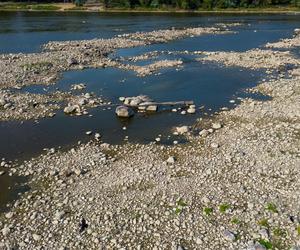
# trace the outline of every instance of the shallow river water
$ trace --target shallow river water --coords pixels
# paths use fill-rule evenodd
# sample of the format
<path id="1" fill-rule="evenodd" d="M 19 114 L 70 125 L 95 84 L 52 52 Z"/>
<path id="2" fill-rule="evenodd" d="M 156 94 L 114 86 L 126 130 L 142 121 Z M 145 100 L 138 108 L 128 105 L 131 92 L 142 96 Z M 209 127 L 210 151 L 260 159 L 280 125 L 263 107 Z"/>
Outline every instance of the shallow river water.
<path id="1" fill-rule="evenodd" d="M 177 27 L 213 26 L 218 23 L 240 22 L 244 25 L 233 28 L 236 33 L 221 35 L 208 35 L 178 40 L 165 44 L 159 44 L 119 50 L 112 57 L 125 57 L 138 55 L 152 51 L 195 51 L 199 50 L 214 51 L 243 51 L 254 48 L 260 47 L 266 43 L 291 36 L 294 29 L 300 26 L 300 15 L 226 15 L 166 14 L 109 14 L 87 13 L 0 12 L 0 53 L 27 53 L 40 51 L 42 45 L 48 41 L 101 38 L 108 38 L 119 34 L 138 31 L 147 31 Z M 195 61 L 194 57 L 182 54 L 177 56 L 172 55 L 172 59 L 180 59 L 184 62 L 183 67 L 178 70 L 174 68 L 162 70 L 157 74 L 140 78 L 132 72 L 111 68 L 64 72 L 62 77 L 56 85 L 45 90 L 40 86 L 31 86 L 22 90 L 34 93 L 46 93 L 55 88 L 68 91 L 71 84 L 82 82 L 88 85 L 86 91 L 95 93 L 117 104 L 119 96 L 133 96 L 141 94 L 145 94 L 157 101 L 170 101 L 193 100 L 197 106 L 205 106 L 205 110 L 209 115 L 223 107 L 234 107 L 228 101 L 244 95 L 245 88 L 252 87 L 265 77 L 264 72 L 258 71 L 251 71 L 239 68 L 225 68 L 215 64 L 205 64 Z M 183 124 L 192 124 L 198 118 L 204 115 L 202 111 L 194 115 L 182 115 L 170 112 L 160 112 L 154 115 L 145 115 L 139 114 L 129 120 L 121 120 L 116 117 L 113 109 L 96 108 L 88 112 L 94 116 L 70 117 L 60 112 L 53 118 L 42 119 L 37 122 L 32 121 L 18 122 L 20 121 L 0 122 L 0 158 L 4 157 L 9 160 L 24 159 L 41 153 L 43 148 L 58 147 L 67 147 L 74 144 L 79 140 L 84 141 L 91 138 L 84 134 L 89 130 L 101 133 L 105 142 L 114 143 L 122 143 L 127 135 L 130 141 L 145 143 L 152 141 L 161 133 L 163 143 L 172 143 L 172 139 L 168 138 L 171 128 Z M 0 177 L 0 211 L 10 199 L 15 198 L 20 186 L 14 184 L 23 180 L 5 175 Z M 123 130 L 124 125 L 127 129 Z"/>

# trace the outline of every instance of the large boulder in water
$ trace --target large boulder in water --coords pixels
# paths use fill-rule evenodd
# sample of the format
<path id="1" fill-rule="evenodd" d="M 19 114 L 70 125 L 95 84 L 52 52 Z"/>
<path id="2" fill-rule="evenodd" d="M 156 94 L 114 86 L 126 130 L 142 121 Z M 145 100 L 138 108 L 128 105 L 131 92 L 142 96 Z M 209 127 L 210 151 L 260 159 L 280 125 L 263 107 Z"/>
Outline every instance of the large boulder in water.
<path id="1" fill-rule="evenodd" d="M 118 117 L 128 118 L 134 115 L 134 111 L 129 107 L 125 106 L 121 105 L 123 106 L 119 106 L 115 109 L 117 110 L 115 111 Z"/>

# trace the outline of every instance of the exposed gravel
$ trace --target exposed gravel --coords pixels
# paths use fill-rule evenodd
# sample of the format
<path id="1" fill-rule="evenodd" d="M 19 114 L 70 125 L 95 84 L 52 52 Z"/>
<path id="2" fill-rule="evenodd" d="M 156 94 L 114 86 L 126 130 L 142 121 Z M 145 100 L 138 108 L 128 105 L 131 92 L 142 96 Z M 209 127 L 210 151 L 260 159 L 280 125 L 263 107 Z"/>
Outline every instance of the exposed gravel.
<path id="1" fill-rule="evenodd" d="M 18 86 L 20 87 L 33 84 L 52 84 L 56 82 L 60 72 L 66 71 L 72 69 L 97 68 L 110 66 L 114 67 L 118 67 L 126 69 L 126 65 L 121 64 L 107 56 L 112 53 L 117 49 L 148 45 L 150 44 L 166 42 L 191 36 L 198 36 L 206 34 L 222 34 L 231 32 L 227 29 L 235 24 L 229 24 L 218 27 L 208 28 L 204 27 L 180 29 L 163 30 L 148 32 L 141 32 L 126 34 L 110 39 L 99 39 L 75 41 L 54 42 L 50 42 L 44 46 L 44 51 L 40 53 L 24 54 L 12 54 L 0 55 L 0 88 L 14 87 Z M 135 68 L 128 68 L 134 71 Z"/>
<path id="2" fill-rule="evenodd" d="M 63 108 L 67 107 L 71 107 L 73 108 L 71 112 L 64 112 L 70 114 L 74 114 L 79 115 L 88 114 L 88 109 L 110 104 L 111 103 L 89 93 L 83 93 L 79 95 L 75 95 L 70 92 L 61 92 L 57 91 L 46 95 L 44 94 L 35 94 L 24 92 L 9 90 L 0 90 L 0 121 L 22 120 L 23 121 L 25 120 L 36 119 L 55 116 L 55 112 Z"/>
<path id="3" fill-rule="evenodd" d="M 276 68 L 280 65 L 292 64 L 293 70 L 284 69 L 285 76 L 280 75 L 269 81 L 261 84 L 253 90 L 271 95 L 272 99 L 265 102 L 246 99 L 233 110 L 220 112 L 215 118 L 202 120 L 191 129 L 185 130 L 190 142 L 184 145 L 166 146 L 157 144 L 113 146 L 95 141 L 75 147 L 68 152 L 57 152 L 53 149 L 46 154 L 9 169 L 30 177 L 33 190 L 27 193 L 13 205 L 9 214 L 3 215 L 0 220 L 1 245 L 23 249 L 202 249 L 268 249 L 287 249 L 300 247 L 299 233 L 300 229 L 300 112 L 300 76 L 294 73 L 299 65 L 297 58 L 292 60 L 289 53 L 278 54 L 268 50 L 269 59 L 256 50 L 247 57 L 247 52 L 240 54 L 245 67 L 253 67 L 256 59 L 257 68 Z M 233 62 L 239 57 L 229 52 L 226 59 Z M 223 62 L 224 52 L 218 61 Z"/>
<path id="4" fill-rule="evenodd" d="M 295 34 L 293 38 L 285 39 L 283 39 L 278 42 L 271 43 L 267 43 L 266 46 L 268 48 L 273 48 L 280 49 L 285 48 L 299 47 L 300 45 L 300 31 L 299 29 L 295 29 Z"/>
<path id="5" fill-rule="evenodd" d="M 44 117 L 51 117 L 55 115 L 55 111 L 61 107 L 57 102 L 61 102 L 65 96 L 60 93 L 54 93 L 48 96 L 36 94 L 24 93 L 16 92 L 5 90 L 0 90 L 0 120 L 23 120 L 34 119 Z"/>
<path id="6" fill-rule="evenodd" d="M 201 57 L 197 60 L 201 61 L 218 62 L 223 64 L 226 66 L 238 66 L 247 68 L 252 69 L 262 69 L 275 70 L 283 72 L 286 72 L 286 70 L 290 69 L 290 65 L 294 65 L 297 68 L 300 64 L 300 60 L 293 55 L 290 51 L 279 51 L 256 49 L 243 52 L 196 52 L 196 54 L 201 54 Z"/>

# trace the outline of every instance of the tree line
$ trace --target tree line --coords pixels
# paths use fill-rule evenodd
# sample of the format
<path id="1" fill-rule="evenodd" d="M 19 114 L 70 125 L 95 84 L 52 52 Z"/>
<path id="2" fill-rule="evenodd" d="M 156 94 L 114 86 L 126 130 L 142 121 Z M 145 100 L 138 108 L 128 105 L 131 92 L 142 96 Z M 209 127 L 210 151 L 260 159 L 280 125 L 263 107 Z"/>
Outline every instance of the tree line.
<path id="1" fill-rule="evenodd" d="M 120 7 L 129 8 L 141 7 L 144 8 L 160 8 L 164 7 L 166 8 L 170 7 L 174 8 L 183 9 L 195 10 L 200 9 L 205 9 L 209 10 L 217 8 L 221 9 L 232 8 L 251 8 L 258 7 L 287 6 L 291 6 L 300 7 L 300 0 L 100 0 L 106 8 Z"/>
<path id="2" fill-rule="evenodd" d="M 79 6 L 84 5 L 85 2 L 97 2 L 101 3 L 104 7 L 109 8 L 158 8 L 165 9 L 172 8 L 176 9 L 195 10 L 199 9 L 210 10 L 215 9 L 238 8 L 244 8 L 267 7 L 274 7 L 283 6 L 296 7 L 300 7 L 300 0 L 33 0 L 38 3 L 61 2 L 73 2 Z M 11 0 L 15 2 L 22 3 L 28 2 L 23 0 Z M 8 1 L 6 0 L 0 0 L 0 3 Z"/>

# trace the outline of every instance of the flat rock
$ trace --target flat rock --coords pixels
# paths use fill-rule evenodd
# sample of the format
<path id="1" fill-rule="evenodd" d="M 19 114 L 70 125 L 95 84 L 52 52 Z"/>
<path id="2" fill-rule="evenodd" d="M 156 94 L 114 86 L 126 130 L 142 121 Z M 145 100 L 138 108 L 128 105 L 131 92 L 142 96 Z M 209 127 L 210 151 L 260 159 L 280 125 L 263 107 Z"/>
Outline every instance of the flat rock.
<path id="1" fill-rule="evenodd" d="M 217 129 L 216 130 L 221 128 L 222 127 L 221 123 L 213 123 L 212 126 L 213 129 Z"/>
<path id="2" fill-rule="evenodd" d="M 223 234 L 226 239 L 230 241 L 234 241 L 236 238 L 234 233 L 228 230 L 224 230 Z"/>

